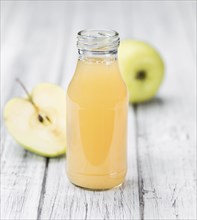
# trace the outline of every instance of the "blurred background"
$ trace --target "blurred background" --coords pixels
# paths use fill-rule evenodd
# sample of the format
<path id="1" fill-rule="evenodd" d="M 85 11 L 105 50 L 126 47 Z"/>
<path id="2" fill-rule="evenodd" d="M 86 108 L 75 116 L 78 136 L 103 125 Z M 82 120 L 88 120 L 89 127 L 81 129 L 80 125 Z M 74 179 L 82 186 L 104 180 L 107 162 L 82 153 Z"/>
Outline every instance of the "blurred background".
<path id="1" fill-rule="evenodd" d="M 181 83 L 183 88 L 189 90 L 194 93 L 195 81 L 187 78 L 194 77 L 195 72 L 196 44 L 196 23 L 195 19 L 196 13 L 196 1 L 92 1 L 1 1 L 1 51 L 2 55 L 1 60 L 3 103 L 12 96 L 10 94 L 17 94 L 20 89 L 14 82 L 16 77 L 20 77 L 30 89 L 34 85 L 40 82 L 47 81 L 54 82 L 66 87 L 74 72 L 77 59 L 76 34 L 81 30 L 89 28 L 98 29 L 113 29 L 119 32 L 121 39 L 131 38 L 145 41 L 153 45 L 160 53 L 164 60 L 166 69 L 165 86 L 170 82 L 173 91 L 172 95 L 177 92 L 176 87 L 177 83 Z M 160 92 L 164 91 L 162 86 Z"/>
<path id="2" fill-rule="evenodd" d="M 196 78 L 196 1 L 76 1 L 38 1 L 1 1 L 1 101 L 2 107 L 11 98 L 15 96 L 24 96 L 24 92 L 15 81 L 17 77 L 21 79 L 29 91 L 37 84 L 43 82 L 52 82 L 61 85 L 65 90 L 74 73 L 78 55 L 76 46 L 77 34 L 81 29 L 113 29 L 119 32 L 121 39 L 138 39 L 149 43 L 159 51 L 165 63 L 165 78 L 157 96 L 153 101 L 138 105 L 134 108 L 130 105 L 129 112 L 129 170 L 125 185 L 119 190 L 106 193 L 83 192 L 71 186 L 65 178 L 65 158 L 46 159 L 30 153 L 24 150 L 11 138 L 3 126 L 2 133 L 2 177 L 3 219 L 37 219 L 36 215 L 41 219 L 64 219 L 70 216 L 74 219 L 81 218 L 80 212 L 87 217 L 93 216 L 102 219 L 121 219 L 125 216 L 129 219 L 158 219 L 196 219 Z M 79 212 L 75 211 L 74 207 L 78 207 Z M 98 209 L 96 204 L 101 204 Z"/>

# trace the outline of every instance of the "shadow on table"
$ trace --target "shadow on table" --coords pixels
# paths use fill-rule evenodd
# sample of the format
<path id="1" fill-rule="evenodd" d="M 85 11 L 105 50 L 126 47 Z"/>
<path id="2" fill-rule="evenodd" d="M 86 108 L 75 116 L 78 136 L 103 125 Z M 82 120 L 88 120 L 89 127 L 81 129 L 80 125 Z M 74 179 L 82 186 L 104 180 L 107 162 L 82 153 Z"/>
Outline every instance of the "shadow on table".
<path id="1" fill-rule="evenodd" d="M 171 104 L 175 102 L 175 101 L 179 101 L 177 99 L 177 97 L 170 97 L 164 96 L 166 97 L 155 97 L 152 99 L 151 100 L 140 103 L 132 104 L 130 103 L 129 105 L 135 109 L 143 107 L 141 108 L 147 108 L 152 107 L 150 108 L 154 107 L 153 108 L 157 106 L 162 106 Z"/>

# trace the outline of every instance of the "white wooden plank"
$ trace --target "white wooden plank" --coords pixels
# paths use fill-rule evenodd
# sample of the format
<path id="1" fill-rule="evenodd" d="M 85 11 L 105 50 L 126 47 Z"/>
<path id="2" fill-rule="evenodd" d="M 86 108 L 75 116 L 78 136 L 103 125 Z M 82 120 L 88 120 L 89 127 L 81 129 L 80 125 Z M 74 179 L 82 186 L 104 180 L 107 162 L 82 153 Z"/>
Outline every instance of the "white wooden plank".
<path id="1" fill-rule="evenodd" d="M 36 219 L 40 196 L 40 193 L 42 189 L 42 185 L 45 168 L 45 158 L 34 155 L 24 150 L 18 145 L 16 144 L 10 136 L 6 136 L 6 138 L 3 143 L 4 143 L 6 149 L 4 151 L 1 160 L 1 219 Z"/>
<path id="2" fill-rule="evenodd" d="M 139 202 L 138 193 L 137 170 L 136 159 L 135 136 L 135 132 L 134 113 L 132 107 L 130 107 L 129 114 L 129 118 L 128 153 L 128 173 L 127 178 L 123 186 L 117 189 L 102 192 L 98 192 L 83 190 L 72 185 L 67 179 L 65 171 L 65 162 L 64 158 L 57 159 L 50 159 L 46 180 L 46 187 L 44 195 L 43 204 L 40 219 L 139 219 Z M 115 3 L 114 7 L 109 3 L 95 4 L 87 2 L 78 2 L 78 3 L 73 10 L 73 23 L 69 33 L 70 36 L 65 57 L 65 75 L 63 84 L 69 85 L 68 84 L 74 72 L 77 58 L 76 35 L 79 30 L 86 28 L 98 28 L 93 24 L 100 25 L 101 29 L 104 24 L 109 28 L 110 24 L 115 29 L 121 29 L 120 22 L 122 14 L 121 4 Z M 101 18 L 99 11 L 95 11 L 94 8 L 101 9 L 108 6 L 110 6 L 109 10 L 104 13 Z M 113 16 L 109 19 L 106 20 L 106 17 L 113 14 L 114 12 L 117 16 L 115 22 Z M 88 18 L 90 14 L 91 19 Z M 70 51 L 75 51 L 71 53 Z"/>
<path id="3" fill-rule="evenodd" d="M 91 191 L 81 189 L 72 185 L 69 181 L 66 176 L 65 167 L 65 158 L 55 159 L 50 159 L 50 163 L 49 163 L 46 181 L 46 187 L 44 197 L 43 205 L 41 214 L 40 219 L 139 219 L 139 207 L 138 188 L 136 164 L 135 139 L 135 125 L 133 116 L 134 116 L 132 108 L 130 108 L 129 115 L 129 122 L 130 120 L 128 131 L 129 129 L 128 148 L 128 172 L 126 180 L 124 184 L 119 188 L 101 192 Z"/>
<path id="4" fill-rule="evenodd" d="M 196 218 L 195 209 L 196 205 L 195 196 L 196 188 L 195 181 L 196 175 L 195 164 L 195 127 L 194 123 L 195 113 L 194 91 L 195 87 L 195 44 L 195 33 L 191 28 L 196 25 L 194 20 L 196 13 L 191 2 L 186 5 L 188 12 L 192 11 L 191 15 L 183 14 L 184 3 L 182 3 L 181 10 L 176 10 L 175 4 L 170 2 L 112 2 L 98 2 L 94 3 L 90 2 L 32 2 L 18 2 L 8 10 L 12 17 L 2 10 L 5 14 L 4 24 L 8 21 L 9 25 L 2 25 L 4 31 L 2 48 L 3 54 L 2 58 L 3 86 L 3 103 L 14 94 L 21 95 L 22 91 L 16 86 L 11 87 L 15 77 L 20 76 L 29 87 L 43 81 L 57 82 L 66 88 L 74 72 L 77 57 L 75 52 L 76 34 L 79 30 L 86 28 L 110 28 L 120 31 L 123 38 L 132 37 L 148 41 L 157 47 L 161 52 L 166 62 L 167 70 L 166 80 L 159 94 L 159 98 L 150 103 L 138 106 L 136 110 L 137 116 L 136 124 L 138 128 L 137 149 L 140 158 L 136 158 L 135 128 L 133 108 L 130 106 L 129 117 L 129 134 L 128 138 L 129 154 L 129 169 L 126 181 L 121 188 L 103 192 L 86 191 L 75 187 L 68 182 L 65 172 L 65 157 L 54 159 L 46 160 L 25 151 L 17 145 L 13 141 L 8 135 L 4 136 L 2 142 L 3 151 L 2 155 L 1 218 L 6 219 L 73 219 L 141 219 L 157 219 L 189 219 Z M 141 206 L 139 215 L 139 199 Z M 139 174 L 137 176 L 137 166 Z M 139 188 L 140 199 L 138 195 Z"/>
<path id="5" fill-rule="evenodd" d="M 20 87 L 14 82 L 15 78 L 19 76 L 29 90 L 38 83 L 44 81 L 58 82 L 60 78 L 60 71 L 59 67 L 62 60 L 62 49 L 64 45 L 63 37 L 64 33 L 62 28 L 63 24 L 64 9 L 53 3 L 50 4 L 18 1 L 14 6 L 13 13 L 8 15 L 13 17 L 3 20 L 6 22 L 11 20 L 8 29 L 5 23 L 2 30 L 3 34 L 2 58 L 3 88 L 3 103 L 13 96 L 22 96 L 24 94 Z M 9 136 L 3 127 L 2 147 L 1 150 L 2 155 L 1 160 L 1 177 L 2 181 L 1 186 L 1 219 L 35 219 L 39 216 L 42 200 L 40 196 L 44 191 L 45 176 L 47 170 L 48 162 L 45 158 L 37 156 L 24 150 Z M 2 12 L 6 14 L 7 11 L 3 9 L 13 2 L 9 2 L 2 5 Z"/>
<path id="6" fill-rule="evenodd" d="M 185 25 L 193 27 L 195 20 L 195 15 L 191 16 L 191 21 L 186 14 L 178 13 L 177 5 L 173 2 L 151 2 L 136 4 L 131 13 L 128 3 L 126 12 L 127 20 L 131 15 L 133 31 L 127 31 L 128 35 L 131 34 L 136 38 L 145 40 L 151 43 L 159 49 L 164 57 L 166 68 L 166 78 L 157 98 L 150 102 L 137 106 L 137 144 L 139 160 L 138 166 L 139 172 L 141 211 L 141 215 L 142 219 L 196 219 L 196 171 L 195 164 L 196 160 L 195 131 L 195 86 L 195 65 L 196 59 L 194 55 L 195 45 L 189 39 L 186 33 L 187 29 L 182 21 L 185 20 Z M 196 39 L 194 30 L 188 31 L 193 35 L 191 39 Z M 139 14 L 143 15 L 143 19 L 139 19 Z"/>

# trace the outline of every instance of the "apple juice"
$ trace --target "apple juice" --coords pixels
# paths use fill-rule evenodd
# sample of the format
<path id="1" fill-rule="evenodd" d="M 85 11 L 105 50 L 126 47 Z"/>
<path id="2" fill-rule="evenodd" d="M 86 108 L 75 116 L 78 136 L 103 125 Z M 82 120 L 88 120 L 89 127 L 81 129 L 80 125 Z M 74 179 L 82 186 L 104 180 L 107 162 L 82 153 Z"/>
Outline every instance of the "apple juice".
<path id="1" fill-rule="evenodd" d="M 111 40 L 109 38 L 115 39 L 117 41 L 112 53 L 111 49 L 112 45 L 104 45 L 103 49 L 98 51 L 98 45 L 92 50 L 85 48 L 86 44 L 78 43 L 79 50 L 80 54 L 75 73 L 69 85 L 67 92 L 67 175 L 71 182 L 75 185 L 90 189 L 108 189 L 120 185 L 124 180 L 127 168 L 127 156 L 126 152 L 127 132 L 128 93 L 126 86 L 121 77 L 116 56 L 119 42 L 119 38 L 117 33 L 113 31 L 83 31 L 78 33 L 78 42 L 81 36 L 89 38 L 85 41 L 92 41 L 98 38 L 99 44 L 110 44 Z M 102 33 L 100 37 L 98 32 Z M 106 37 L 109 42 L 105 41 Z M 107 51 L 107 46 L 109 47 Z"/>

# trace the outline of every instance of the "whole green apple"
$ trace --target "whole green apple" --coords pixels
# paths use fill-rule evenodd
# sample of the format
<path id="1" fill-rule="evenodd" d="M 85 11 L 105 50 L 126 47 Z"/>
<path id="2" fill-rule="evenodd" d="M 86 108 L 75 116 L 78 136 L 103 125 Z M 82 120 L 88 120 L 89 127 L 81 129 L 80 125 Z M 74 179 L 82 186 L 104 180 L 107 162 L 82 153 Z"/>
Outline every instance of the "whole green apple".
<path id="1" fill-rule="evenodd" d="M 164 77 L 164 64 L 162 59 L 160 55 L 153 47 L 146 43 L 140 41 L 132 40 L 125 40 L 120 43 L 118 53 L 119 65 L 120 71 L 127 86 L 129 91 L 129 101 L 133 103 L 137 103 L 149 100 L 156 94 Z"/>

